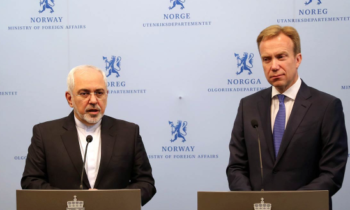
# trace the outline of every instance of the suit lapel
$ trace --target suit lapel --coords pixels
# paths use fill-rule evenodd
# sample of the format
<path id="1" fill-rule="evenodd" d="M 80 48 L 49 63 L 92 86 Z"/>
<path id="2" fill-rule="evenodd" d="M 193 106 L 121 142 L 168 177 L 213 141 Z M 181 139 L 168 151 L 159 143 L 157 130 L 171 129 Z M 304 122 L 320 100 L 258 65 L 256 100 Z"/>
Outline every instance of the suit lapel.
<path id="1" fill-rule="evenodd" d="M 275 165 L 276 166 L 286 150 L 290 142 L 291 141 L 296 130 L 299 126 L 304 117 L 312 103 L 308 100 L 311 96 L 311 94 L 309 90 L 309 88 L 303 81 L 302 83 L 295 100 L 292 111 L 289 118 L 286 129 L 284 133 L 281 145 L 279 151 L 279 153 L 276 160 Z"/>
<path id="2" fill-rule="evenodd" d="M 62 141 L 73 164 L 80 179 L 83 163 L 82 156 L 79 143 L 77 130 L 75 126 L 74 116 L 74 112 L 70 112 L 72 113 L 67 117 L 63 126 L 67 131 L 62 135 L 61 136 Z M 91 188 L 86 174 L 85 169 L 84 171 L 83 180 L 84 184 L 90 188 Z"/>
<path id="3" fill-rule="evenodd" d="M 263 141 L 264 141 L 267 146 L 270 156 L 273 161 L 275 160 L 274 151 L 273 139 L 271 129 L 271 94 L 272 88 L 270 88 L 265 91 L 264 92 L 261 99 L 257 104 L 261 121 L 260 125 L 261 123 L 262 130 L 264 134 L 262 140 Z"/>
<path id="4" fill-rule="evenodd" d="M 115 142 L 115 137 L 111 134 L 110 129 L 113 125 L 113 121 L 109 118 L 104 116 L 101 123 L 101 157 L 99 169 L 94 188 L 98 188 L 98 186 L 108 165 L 113 153 L 113 150 Z"/>

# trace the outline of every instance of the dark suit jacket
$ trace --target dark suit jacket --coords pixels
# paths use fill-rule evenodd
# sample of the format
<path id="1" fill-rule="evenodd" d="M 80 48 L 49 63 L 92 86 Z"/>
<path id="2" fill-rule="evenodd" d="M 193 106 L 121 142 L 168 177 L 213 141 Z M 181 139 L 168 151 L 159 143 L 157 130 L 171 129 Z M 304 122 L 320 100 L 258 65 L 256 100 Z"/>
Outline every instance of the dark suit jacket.
<path id="1" fill-rule="evenodd" d="M 347 137 L 342 106 L 339 99 L 310 87 L 309 88 L 303 81 L 296 98 L 282 141 L 278 157 L 275 158 L 271 125 L 271 88 L 266 89 L 242 99 L 240 103 L 233 129 L 229 146 L 230 154 L 229 164 L 227 168 L 227 174 L 230 190 L 234 191 L 245 190 L 260 190 L 262 186 L 261 179 L 257 131 L 251 126 L 251 120 L 256 119 L 259 125 L 258 130 L 260 138 L 264 171 L 264 182 L 265 190 L 329 190 L 330 196 L 336 193 L 342 185 L 348 154 Z"/>
<path id="2" fill-rule="evenodd" d="M 79 189 L 82 166 L 83 162 L 79 144 L 77 130 L 75 126 L 74 116 L 73 111 L 68 117 L 35 125 L 33 129 L 33 135 L 31 145 L 29 146 L 26 164 L 21 183 L 23 189 L 50 189 L 54 188 L 65 189 Z M 100 166 L 94 188 L 99 189 L 141 189 L 142 201 L 142 205 L 146 204 L 153 196 L 156 192 L 152 171 L 142 140 L 139 134 L 139 127 L 135 124 L 105 116 L 103 116 L 101 124 L 101 155 Z M 86 173 L 84 172 L 83 184 L 85 189 L 91 188 Z"/>

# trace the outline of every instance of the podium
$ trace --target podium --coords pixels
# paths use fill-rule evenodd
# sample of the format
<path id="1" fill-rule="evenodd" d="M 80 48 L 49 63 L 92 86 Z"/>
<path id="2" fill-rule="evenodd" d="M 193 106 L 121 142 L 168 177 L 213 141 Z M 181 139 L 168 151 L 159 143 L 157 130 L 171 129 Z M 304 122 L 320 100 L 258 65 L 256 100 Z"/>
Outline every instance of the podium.
<path id="1" fill-rule="evenodd" d="M 87 210 L 141 210 L 141 192 L 137 189 L 128 190 L 123 190 L 16 190 L 17 210 Z"/>
<path id="2" fill-rule="evenodd" d="M 198 192 L 198 210 L 271 210 L 329 210 L 329 196 L 328 191 L 233 191 L 231 192 Z"/>

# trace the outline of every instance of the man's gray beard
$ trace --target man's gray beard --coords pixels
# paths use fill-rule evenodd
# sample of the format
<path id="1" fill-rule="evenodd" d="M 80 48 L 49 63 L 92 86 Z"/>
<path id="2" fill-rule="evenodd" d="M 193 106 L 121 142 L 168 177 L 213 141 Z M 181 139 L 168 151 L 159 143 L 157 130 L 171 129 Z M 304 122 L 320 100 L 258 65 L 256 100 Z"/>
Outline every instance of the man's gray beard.
<path id="1" fill-rule="evenodd" d="M 83 119 L 89 123 L 94 124 L 96 124 L 103 116 L 100 112 L 96 117 L 92 117 L 87 113 L 83 115 L 82 119 Z"/>
<path id="2" fill-rule="evenodd" d="M 100 113 L 95 117 L 91 117 L 88 113 L 82 114 L 84 115 L 80 114 L 77 110 L 76 112 L 77 114 L 80 118 L 81 119 L 82 119 L 91 124 L 96 124 L 103 116 L 104 115 Z"/>

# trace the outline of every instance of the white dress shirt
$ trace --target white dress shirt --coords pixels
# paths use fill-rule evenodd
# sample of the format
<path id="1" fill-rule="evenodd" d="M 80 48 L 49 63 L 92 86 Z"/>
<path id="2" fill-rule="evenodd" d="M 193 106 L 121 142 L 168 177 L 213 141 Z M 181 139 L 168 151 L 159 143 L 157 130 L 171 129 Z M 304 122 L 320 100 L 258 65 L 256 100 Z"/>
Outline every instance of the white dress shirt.
<path id="1" fill-rule="evenodd" d="M 76 128 L 77 128 L 82 159 L 84 159 L 85 150 L 87 142 L 86 143 L 86 138 L 89 134 L 93 137 L 93 141 L 89 144 L 86 159 L 85 170 L 87 174 L 91 188 L 94 188 L 94 186 L 98 172 L 100 163 L 101 155 L 101 120 L 94 125 L 92 126 L 87 126 L 80 121 L 75 117 Z"/>
<path id="2" fill-rule="evenodd" d="M 290 88 L 288 88 L 284 93 L 280 93 L 273 85 L 272 88 L 272 94 L 271 113 L 271 121 L 272 133 L 274 127 L 275 119 L 279 109 L 279 100 L 277 96 L 278 94 L 282 94 L 286 96 L 285 99 L 286 118 L 285 125 L 285 129 L 286 127 L 292 110 L 296 97 L 301 85 L 301 80 L 299 76 L 297 80 Z"/>

